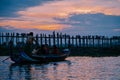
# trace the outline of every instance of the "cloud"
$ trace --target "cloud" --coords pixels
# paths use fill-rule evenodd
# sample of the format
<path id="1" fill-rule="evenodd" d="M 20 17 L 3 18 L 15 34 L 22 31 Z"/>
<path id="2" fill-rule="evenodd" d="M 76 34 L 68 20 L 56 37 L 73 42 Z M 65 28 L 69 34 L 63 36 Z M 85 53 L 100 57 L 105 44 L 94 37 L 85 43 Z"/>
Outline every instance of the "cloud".
<path id="1" fill-rule="evenodd" d="M 111 0 L 107 1 L 109 0 L 106 1 L 102 0 L 94 0 L 90 1 L 86 0 L 75 0 L 77 1 L 71 0 L 61 0 L 63 1 L 59 0 L 61 1 L 57 1 L 46 3 L 45 4 L 33 7 L 30 7 L 28 8 L 24 11 L 20 11 L 17 13 L 23 16 L 34 17 L 47 18 L 45 17 L 49 18 L 58 17 L 64 18 L 68 17 L 72 14 L 78 14 L 93 13 L 93 14 L 98 13 L 102 13 L 108 15 L 120 15 L 120 11 L 119 6 L 120 8 L 119 2 Z"/>
<path id="2" fill-rule="evenodd" d="M 120 25 L 119 20 L 120 22 L 120 16 L 106 15 L 99 13 L 97 14 L 77 14 L 72 16 L 67 19 L 62 19 L 56 18 L 56 21 L 57 19 L 60 23 L 61 21 L 61 24 L 69 24 L 73 26 L 82 26 L 87 29 L 88 28 L 90 27 L 92 29 L 100 27 L 101 29 L 104 28 L 104 29 L 107 28 L 109 29 L 115 27 L 119 27 Z"/>
<path id="3" fill-rule="evenodd" d="M 14 0 L 12 1 L 6 0 L 2 0 L 0 4 L 3 4 L 1 5 L 0 6 L 1 11 L 0 18 L 0 26 L 13 26 L 18 29 L 34 29 L 51 31 L 55 30 L 60 31 L 76 32 L 80 33 L 81 32 L 88 34 L 86 33 L 97 33 L 98 30 L 98 33 L 102 33 L 104 31 L 108 32 L 117 31 L 113 29 L 119 29 L 120 25 L 119 20 L 120 22 L 120 1 L 118 0 L 39 0 L 35 1 L 31 0 L 25 1 L 18 1 Z"/>
<path id="4" fill-rule="evenodd" d="M 115 30 L 113 31 L 120 32 L 120 28 L 117 28 L 112 30 Z"/>
<path id="5" fill-rule="evenodd" d="M 39 5 L 49 1 L 54 1 L 52 0 L 34 0 L 36 1 L 32 0 L 23 1 L 25 0 L 0 0 L 0 17 L 16 17 L 20 15 L 15 13 L 18 12 L 16 11 L 25 10 L 27 8 Z"/>

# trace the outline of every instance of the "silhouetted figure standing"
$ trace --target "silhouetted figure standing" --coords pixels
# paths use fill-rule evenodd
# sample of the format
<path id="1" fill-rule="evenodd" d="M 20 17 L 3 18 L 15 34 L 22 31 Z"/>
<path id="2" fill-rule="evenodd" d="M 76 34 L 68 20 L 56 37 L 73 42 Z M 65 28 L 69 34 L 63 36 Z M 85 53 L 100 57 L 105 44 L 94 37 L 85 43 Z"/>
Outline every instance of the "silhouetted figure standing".
<path id="1" fill-rule="evenodd" d="M 27 35 L 27 39 L 25 51 L 28 55 L 33 55 L 31 54 L 34 48 L 33 47 L 33 42 L 35 42 L 35 40 L 33 36 L 33 32 L 31 32 Z"/>

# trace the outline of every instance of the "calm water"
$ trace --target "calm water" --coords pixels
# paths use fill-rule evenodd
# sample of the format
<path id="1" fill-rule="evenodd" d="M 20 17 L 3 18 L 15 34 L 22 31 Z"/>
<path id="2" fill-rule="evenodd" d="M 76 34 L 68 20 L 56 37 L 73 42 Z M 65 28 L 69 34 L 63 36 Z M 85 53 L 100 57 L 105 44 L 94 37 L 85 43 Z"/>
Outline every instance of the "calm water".
<path id="1" fill-rule="evenodd" d="M 65 60 L 67 61 L 59 62 L 52 62 L 48 64 L 31 64 L 17 65 L 13 64 L 13 62 L 9 59 L 4 62 L 4 63 L 1 61 L 8 57 L 0 57 L 0 80 L 120 80 L 120 56 L 118 57 L 102 57 L 98 58 L 94 57 L 70 57 Z"/>

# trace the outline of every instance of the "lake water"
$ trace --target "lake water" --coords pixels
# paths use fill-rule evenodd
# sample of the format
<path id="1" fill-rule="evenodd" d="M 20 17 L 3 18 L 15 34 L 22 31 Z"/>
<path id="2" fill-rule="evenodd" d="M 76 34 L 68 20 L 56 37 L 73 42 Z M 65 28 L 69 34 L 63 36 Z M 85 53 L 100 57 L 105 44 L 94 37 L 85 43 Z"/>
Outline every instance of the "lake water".
<path id="1" fill-rule="evenodd" d="M 13 62 L 9 59 L 4 62 L 1 61 L 7 58 L 7 56 L 1 57 L 0 58 L 0 80 L 120 80 L 120 56 L 118 57 L 69 57 L 65 60 L 67 61 L 57 62 L 51 62 L 47 64 L 31 64 L 17 65 L 13 64 Z"/>

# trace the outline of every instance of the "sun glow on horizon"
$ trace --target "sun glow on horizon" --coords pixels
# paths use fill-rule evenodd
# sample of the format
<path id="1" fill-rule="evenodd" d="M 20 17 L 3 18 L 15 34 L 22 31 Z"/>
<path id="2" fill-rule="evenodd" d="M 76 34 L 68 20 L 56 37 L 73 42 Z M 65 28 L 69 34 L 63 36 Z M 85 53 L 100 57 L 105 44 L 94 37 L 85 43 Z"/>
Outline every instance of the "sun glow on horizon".
<path id="1" fill-rule="evenodd" d="M 70 26 L 66 25 L 64 25 L 55 23 L 54 24 L 52 23 L 53 24 L 49 23 L 45 24 L 46 23 L 38 23 L 40 24 L 29 21 L 20 21 L 12 20 L 8 21 L 10 20 L 6 20 L 2 22 L 0 22 L 1 27 L 2 26 L 8 26 L 14 27 L 15 25 L 15 28 L 22 29 L 33 29 L 46 30 L 52 30 L 50 31 L 56 30 L 60 30 L 64 29 L 65 26 L 68 27 Z M 11 25 L 9 25 L 9 24 L 10 24 Z"/>

